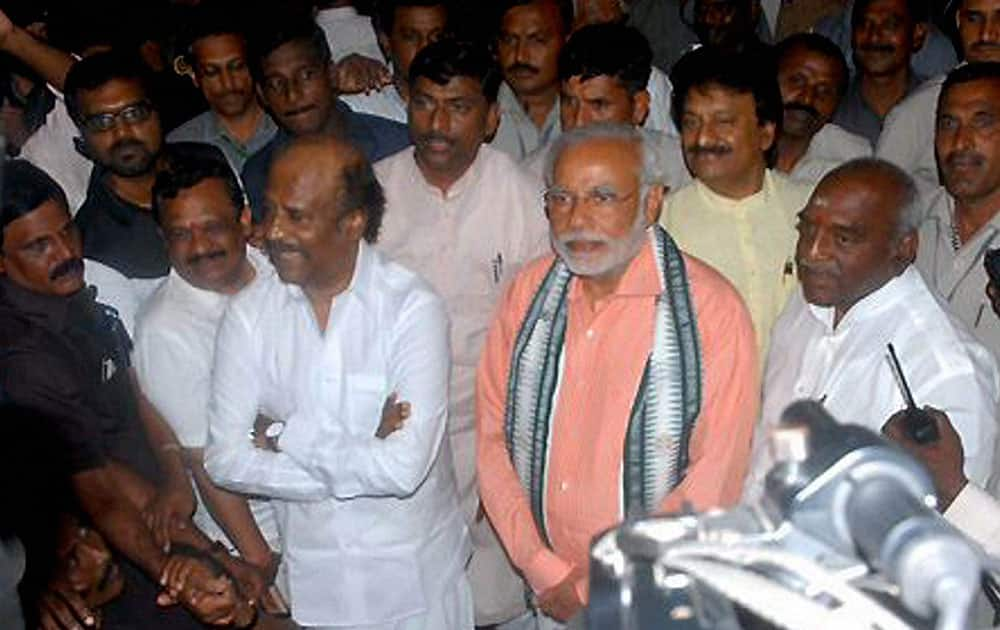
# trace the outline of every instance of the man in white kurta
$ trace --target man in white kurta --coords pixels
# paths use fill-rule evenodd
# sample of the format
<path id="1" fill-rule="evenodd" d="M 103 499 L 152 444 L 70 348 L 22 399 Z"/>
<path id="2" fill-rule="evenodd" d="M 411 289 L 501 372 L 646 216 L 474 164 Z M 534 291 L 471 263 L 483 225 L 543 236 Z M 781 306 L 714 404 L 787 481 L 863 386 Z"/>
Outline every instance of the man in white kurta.
<path id="1" fill-rule="evenodd" d="M 989 351 L 976 341 L 958 319 L 946 311 L 913 265 L 919 209 L 914 186 L 905 174 L 886 162 L 859 159 L 835 170 L 821 181 L 800 218 L 797 264 L 802 287 L 794 295 L 774 328 L 765 375 L 762 421 L 755 439 L 755 455 L 748 492 L 758 491 L 772 460 L 766 451 L 767 434 L 790 403 L 803 398 L 817 399 L 841 422 L 861 425 L 877 432 L 906 403 L 888 358 L 887 344 L 892 343 L 916 403 L 943 409 L 953 418 L 966 451 L 964 466 L 969 478 L 983 484 L 991 472 L 996 431 L 995 416 L 1000 388 L 996 362 Z"/>
<path id="2" fill-rule="evenodd" d="M 548 250 L 548 228 L 541 202 L 542 181 L 521 168 L 506 154 L 482 143 L 497 125 L 496 92 L 499 79 L 486 48 L 439 41 L 419 52 L 411 66 L 411 102 L 409 128 L 415 145 L 376 164 L 374 169 L 386 193 L 387 209 L 378 248 L 426 279 L 444 300 L 449 313 L 452 363 L 448 430 L 462 510 L 471 531 L 475 550 L 468 571 L 475 598 L 478 625 L 506 622 L 524 611 L 524 585 L 511 567 L 479 505 L 476 472 L 474 417 L 475 374 L 486 332 L 504 287 L 525 263 Z M 445 114 L 450 102 L 462 102 L 467 112 Z"/>
<path id="3" fill-rule="evenodd" d="M 462 630 L 473 626 L 471 596 L 463 570 L 470 553 L 466 527 L 458 505 L 446 429 L 449 368 L 448 322 L 444 304 L 420 278 L 371 249 L 382 213 L 381 190 L 369 166 L 355 148 L 329 137 L 298 138 L 276 158 L 268 179 L 266 248 L 279 275 L 253 285 L 233 299 L 221 323 L 217 344 L 206 468 L 217 482 L 237 491 L 268 496 L 279 505 L 279 526 L 283 539 L 283 567 L 278 580 L 289 597 L 293 620 L 304 627 Z M 382 439 L 381 410 L 392 393 L 411 404 L 411 415 L 400 429 Z M 274 421 L 258 423 L 268 443 L 265 449 L 247 437 L 259 413 Z"/>

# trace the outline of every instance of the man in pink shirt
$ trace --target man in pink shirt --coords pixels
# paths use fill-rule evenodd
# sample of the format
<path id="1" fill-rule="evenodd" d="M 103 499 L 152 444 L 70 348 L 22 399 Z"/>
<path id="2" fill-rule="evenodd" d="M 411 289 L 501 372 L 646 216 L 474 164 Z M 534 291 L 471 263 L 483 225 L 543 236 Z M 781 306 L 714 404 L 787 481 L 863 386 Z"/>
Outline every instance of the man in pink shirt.
<path id="1" fill-rule="evenodd" d="M 477 375 L 478 469 L 482 502 L 515 566 L 521 571 L 536 597 L 538 627 L 556 627 L 577 613 L 587 599 L 588 554 L 591 537 L 627 517 L 678 510 L 688 504 L 699 510 L 736 503 L 742 488 L 759 397 L 754 331 L 746 308 L 733 287 L 716 270 L 682 253 L 657 223 L 663 189 L 654 154 L 632 127 L 603 124 L 578 129 L 561 136 L 550 153 L 545 200 L 555 258 L 549 254 L 525 267 L 507 291 L 490 330 Z"/>

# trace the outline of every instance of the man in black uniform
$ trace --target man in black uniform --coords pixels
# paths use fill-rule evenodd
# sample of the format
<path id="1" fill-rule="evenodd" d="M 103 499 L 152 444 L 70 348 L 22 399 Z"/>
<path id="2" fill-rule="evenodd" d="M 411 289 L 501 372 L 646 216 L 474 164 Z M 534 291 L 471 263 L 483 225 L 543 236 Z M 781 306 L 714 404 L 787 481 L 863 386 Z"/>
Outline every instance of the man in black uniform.
<path id="1" fill-rule="evenodd" d="M 130 341 L 113 309 L 96 302 L 94 292 L 84 285 L 80 238 L 61 189 L 46 173 L 19 159 L 7 164 L 0 202 L 0 387 L 5 403 L 27 411 L 7 421 L 38 423 L 20 449 L 33 451 L 48 473 L 55 471 L 65 479 L 70 500 L 60 510 L 79 513 L 101 534 L 119 558 L 127 586 L 124 595 L 104 608 L 103 628 L 196 628 L 202 625 L 196 618 L 212 623 L 251 622 L 253 589 L 245 585 L 239 562 L 223 554 L 210 555 L 211 544 L 187 520 L 195 506 L 175 436 L 138 392 L 129 363 Z M 182 603 L 192 614 L 177 608 L 157 609 L 159 604 Z M 3 510 L 32 510 L 31 504 L 4 505 Z M 167 593 L 157 594 L 160 579 L 167 583 Z M 235 581 L 220 572 L 223 568 L 236 576 Z M 48 494 L 35 500 L 58 500 Z M 20 472 L 30 481 L 31 469 Z M 20 427 L 6 427 L 20 436 Z"/>

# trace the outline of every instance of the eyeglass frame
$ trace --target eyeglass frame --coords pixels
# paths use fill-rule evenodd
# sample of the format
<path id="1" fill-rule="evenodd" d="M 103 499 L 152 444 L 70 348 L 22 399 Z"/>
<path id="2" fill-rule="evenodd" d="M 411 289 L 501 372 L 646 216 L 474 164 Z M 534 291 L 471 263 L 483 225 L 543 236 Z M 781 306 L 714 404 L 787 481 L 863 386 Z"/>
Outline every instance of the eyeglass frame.
<path id="1" fill-rule="evenodd" d="M 103 112 L 84 117 L 80 126 L 89 133 L 105 133 L 114 129 L 121 123 L 135 125 L 147 122 L 157 110 L 151 101 L 143 99 L 129 104 L 113 112 Z M 95 122 L 99 119 L 106 119 L 110 121 L 107 126 L 95 126 Z"/>

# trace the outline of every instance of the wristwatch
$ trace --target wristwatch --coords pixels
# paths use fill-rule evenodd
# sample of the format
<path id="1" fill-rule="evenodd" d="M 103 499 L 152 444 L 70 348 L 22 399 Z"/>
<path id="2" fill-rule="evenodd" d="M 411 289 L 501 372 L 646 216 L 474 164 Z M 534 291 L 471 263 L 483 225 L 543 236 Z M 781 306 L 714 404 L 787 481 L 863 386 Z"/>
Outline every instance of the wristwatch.
<path id="1" fill-rule="evenodd" d="M 285 428 L 285 421 L 276 420 L 267 426 L 264 432 L 264 436 L 267 443 L 272 451 L 279 452 L 278 441 Z"/>

